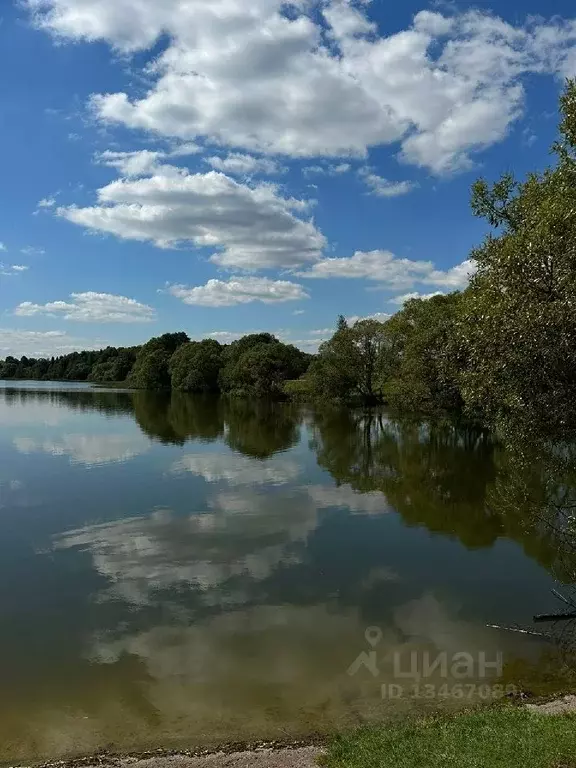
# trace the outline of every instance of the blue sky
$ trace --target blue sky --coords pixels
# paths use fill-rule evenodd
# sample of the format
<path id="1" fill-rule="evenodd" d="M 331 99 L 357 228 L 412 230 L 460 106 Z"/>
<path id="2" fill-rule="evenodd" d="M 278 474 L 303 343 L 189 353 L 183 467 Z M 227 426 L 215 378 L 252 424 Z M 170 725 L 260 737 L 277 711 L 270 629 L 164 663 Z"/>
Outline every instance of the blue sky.
<path id="1" fill-rule="evenodd" d="M 134 344 L 166 331 L 185 330 L 195 339 L 211 335 L 223 342 L 253 330 L 267 330 L 312 351 L 342 313 L 348 317 L 384 316 L 397 310 L 408 295 L 426 295 L 463 288 L 474 267 L 468 256 L 486 230 L 469 212 L 469 188 L 479 174 L 493 179 L 509 168 L 520 174 L 547 164 L 557 125 L 557 101 L 564 77 L 576 74 L 576 13 L 567 0 L 495 0 L 491 3 L 385 3 L 380 0 L 293 0 L 74 0 L 5 0 L 1 10 L 0 49 L 4 74 L 0 97 L 0 128 L 3 144 L 0 274 L 0 356 L 56 354 L 78 348 Z"/>

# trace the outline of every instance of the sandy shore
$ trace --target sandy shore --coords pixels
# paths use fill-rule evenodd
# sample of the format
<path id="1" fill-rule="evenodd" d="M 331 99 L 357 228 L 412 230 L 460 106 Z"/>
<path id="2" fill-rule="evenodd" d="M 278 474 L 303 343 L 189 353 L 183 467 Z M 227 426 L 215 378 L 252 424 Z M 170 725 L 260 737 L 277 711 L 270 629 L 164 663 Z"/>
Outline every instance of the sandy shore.
<path id="1" fill-rule="evenodd" d="M 90 758 L 68 761 L 64 760 L 45 764 L 39 768 L 318 768 L 317 758 L 321 755 L 323 750 L 320 746 L 302 746 L 277 748 L 263 747 L 244 751 L 230 752 L 221 751 L 203 755 L 171 754 L 161 754 L 144 757 L 121 757 L 103 754 Z"/>

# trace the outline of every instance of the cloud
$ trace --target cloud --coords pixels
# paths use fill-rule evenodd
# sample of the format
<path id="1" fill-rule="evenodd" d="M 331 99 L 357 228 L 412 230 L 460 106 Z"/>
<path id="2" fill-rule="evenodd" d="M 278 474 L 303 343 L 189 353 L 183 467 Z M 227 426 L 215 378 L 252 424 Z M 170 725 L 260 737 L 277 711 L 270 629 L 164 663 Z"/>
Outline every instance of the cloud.
<path id="1" fill-rule="evenodd" d="M 183 516 L 166 509 L 155 510 L 151 515 L 124 519 L 67 532 L 56 539 L 56 548 L 74 548 L 92 554 L 95 569 L 109 580 L 109 597 L 143 605 L 157 603 L 160 598 L 156 591 L 180 584 L 194 585 L 204 592 L 203 598 L 221 606 L 231 599 L 230 580 L 237 576 L 259 580 L 266 578 L 281 562 L 295 562 L 294 542 L 304 541 L 317 525 L 316 510 L 307 495 L 303 494 L 295 506 L 293 495 L 258 493 L 248 487 L 237 486 L 234 491 L 218 493 L 210 501 L 210 511 Z M 235 589 L 243 589 L 241 582 Z"/>
<path id="2" fill-rule="evenodd" d="M 276 162 L 267 158 L 257 158 L 251 155 L 238 153 L 230 153 L 225 157 L 212 156 L 204 159 L 215 170 L 234 175 L 247 176 L 255 174 L 276 175 L 284 172 L 288 169 L 282 167 Z"/>
<path id="3" fill-rule="evenodd" d="M 404 258 L 398 258 L 388 251 L 377 250 L 369 252 L 357 251 L 352 257 L 340 258 L 327 258 L 317 262 L 309 271 L 298 273 L 300 277 L 317 279 L 334 278 L 365 279 L 385 283 L 387 288 L 394 289 L 409 288 L 416 284 L 432 285 L 454 290 L 465 288 L 475 269 L 474 264 L 470 259 L 445 271 L 436 269 L 432 261 L 415 261 Z"/>
<path id="4" fill-rule="evenodd" d="M 62 331 L 33 331 L 5 328 L 0 328 L 0 360 L 10 355 L 19 358 L 23 355 L 31 357 L 48 357 L 67 354 L 74 351 L 105 348 L 109 343 L 104 340 L 80 338 L 74 337 Z"/>
<path id="5" fill-rule="evenodd" d="M 212 338 L 217 340 L 223 344 L 227 344 L 239 339 L 248 334 L 248 332 L 217 331 L 214 331 L 206 334 L 205 335 L 206 338 Z"/>
<path id="6" fill-rule="evenodd" d="M 170 152 L 145 150 L 129 151 L 118 151 L 108 150 L 96 154 L 94 158 L 96 163 L 117 169 L 121 175 L 132 178 L 151 175 L 157 172 L 161 173 L 176 172 L 163 162 L 168 159 L 187 156 L 201 151 L 200 147 L 191 143 L 176 145 Z"/>
<path id="7" fill-rule="evenodd" d="M 362 493 L 356 491 L 349 485 L 343 485 L 336 487 L 311 485 L 306 490 L 315 506 L 320 508 L 343 507 L 354 513 L 373 515 L 379 515 L 392 511 L 384 494 L 378 491 Z"/>
<path id="8" fill-rule="evenodd" d="M 415 292 L 409 293 L 395 297 L 390 299 L 391 303 L 402 305 L 410 300 L 417 299 L 427 300 L 440 295 L 444 295 L 441 291 L 438 291 L 426 294 Z"/>
<path id="9" fill-rule="evenodd" d="M 24 454 L 41 452 L 51 454 L 55 456 L 69 456 L 72 464 L 76 463 L 91 466 L 124 462 L 146 452 L 150 447 L 150 442 L 141 434 L 135 433 L 130 435 L 121 434 L 101 435 L 65 434 L 56 439 L 39 440 L 22 436 L 14 438 L 14 445 L 17 451 Z"/>
<path id="10" fill-rule="evenodd" d="M 417 185 L 409 181 L 393 182 L 385 178 L 378 175 L 368 168 L 364 168 L 359 171 L 359 175 L 371 191 L 371 194 L 381 197 L 393 197 L 402 196 L 412 191 Z"/>
<path id="11" fill-rule="evenodd" d="M 108 150 L 96 155 L 95 159 L 97 163 L 117 169 L 123 175 L 129 177 L 137 177 L 151 174 L 156 170 L 161 160 L 165 157 L 165 153 L 157 151 L 141 150 L 143 151 L 114 151 Z"/>
<path id="12" fill-rule="evenodd" d="M 324 339 L 322 337 L 327 338 L 333 334 L 335 329 L 307 330 L 301 330 L 283 329 L 271 330 L 268 328 L 261 327 L 238 331 L 215 331 L 208 333 L 202 334 L 202 337 L 217 339 L 220 343 L 227 344 L 241 338 L 246 335 L 267 331 L 286 344 L 291 344 L 306 352 L 310 352 L 315 353 Z"/>
<path id="13" fill-rule="evenodd" d="M 345 163 L 323 165 L 325 166 L 317 165 L 309 166 L 304 168 L 303 172 L 306 177 L 314 174 L 322 175 L 335 176 L 344 174 L 351 170 L 352 167 L 350 163 L 344 162 Z"/>
<path id="14" fill-rule="evenodd" d="M 198 154 L 202 152 L 202 147 L 201 147 L 193 142 L 184 142 L 180 143 L 176 143 L 171 150 L 167 155 L 169 157 L 184 157 Z"/>
<path id="15" fill-rule="evenodd" d="M 168 248 L 186 244 L 215 249 L 210 259 L 221 266 L 248 269 L 291 267 L 312 263 L 318 259 L 326 241 L 313 223 L 296 216 L 308 210 L 308 202 L 282 196 L 275 185 L 264 183 L 250 185 L 238 182 L 217 171 L 192 174 L 186 170 L 169 165 L 154 166 L 150 154 L 138 153 L 138 156 L 107 156 L 109 163 L 113 163 L 123 171 L 130 170 L 140 172 L 147 177 L 116 180 L 98 191 L 98 204 L 92 207 L 62 207 L 56 212 L 67 220 L 96 232 L 113 234 L 124 239 L 154 242 L 158 247 Z"/>
<path id="16" fill-rule="evenodd" d="M 0 262 L 0 276 L 12 276 L 23 273 L 29 269 L 29 267 L 24 265 L 8 265 Z"/>
<path id="17" fill-rule="evenodd" d="M 152 321 L 155 317 L 155 310 L 151 307 L 140 303 L 132 299 L 122 296 L 104 293 L 86 292 L 84 293 L 72 293 L 70 302 L 56 301 L 41 305 L 30 302 L 23 302 L 16 307 L 14 314 L 23 317 L 42 315 L 56 317 L 60 316 L 67 320 L 105 323 L 112 322 L 131 323 Z"/>
<path id="18" fill-rule="evenodd" d="M 244 456 L 229 454 L 201 453 L 185 455 L 171 466 L 171 473 L 178 474 L 187 472 L 202 477 L 209 483 L 223 482 L 230 486 L 246 486 L 262 485 L 271 486 L 282 485 L 295 480 L 300 475 L 300 468 L 297 463 L 286 459 L 274 457 L 270 460 L 257 462 Z"/>
<path id="19" fill-rule="evenodd" d="M 22 248 L 20 252 L 24 255 L 29 256 L 35 256 L 44 255 L 46 252 L 44 248 L 40 247 L 30 246 L 29 245 Z"/>
<path id="20" fill-rule="evenodd" d="M 385 322 L 392 316 L 388 313 L 377 312 L 373 314 L 365 316 L 361 316 L 357 315 L 347 317 L 346 320 L 349 325 L 352 326 L 357 322 L 365 320 L 375 320 L 379 322 Z"/>
<path id="21" fill-rule="evenodd" d="M 470 167 L 472 154 L 502 140 L 523 111 L 525 96 L 523 78 L 532 73 L 565 76 L 576 70 L 576 22 L 572 20 L 533 18 L 515 26 L 485 12 L 474 10 L 445 14 L 425 10 L 415 15 L 411 25 L 392 34 L 377 28 L 368 16 L 370 4 L 328 0 L 319 9 L 316 3 L 293 2 L 287 14 L 284 0 L 189 0 L 27 0 L 36 25 L 61 38 L 90 41 L 104 40 L 123 53 L 149 49 L 165 34 L 169 43 L 147 71 L 153 82 L 144 95 L 121 92 L 94 95 L 91 102 L 95 114 L 104 122 L 150 131 L 156 135 L 191 141 L 203 136 L 214 143 L 255 152 L 300 157 L 366 157 L 369 148 L 400 143 L 404 161 L 442 173 Z"/>
<path id="22" fill-rule="evenodd" d="M 7 246 L 2 242 L 0 242 L 0 251 L 4 252 L 7 251 Z"/>
<path id="23" fill-rule="evenodd" d="M 300 309 L 299 310 L 295 310 L 291 313 L 295 316 L 305 314 L 306 310 Z"/>
<path id="24" fill-rule="evenodd" d="M 168 289 L 171 294 L 188 304 L 193 305 L 216 307 L 230 306 L 258 301 L 269 304 L 305 299 L 310 298 L 301 285 L 288 281 L 251 277 L 234 277 L 227 281 L 212 279 L 202 286 L 188 287 L 181 285 L 172 285 Z"/>
<path id="25" fill-rule="evenodd" d="M 42 199 L 38 202 L 37 207 L 38 209 L 53 208 L 56 204 L 56 200 L 54 196 Z"/>

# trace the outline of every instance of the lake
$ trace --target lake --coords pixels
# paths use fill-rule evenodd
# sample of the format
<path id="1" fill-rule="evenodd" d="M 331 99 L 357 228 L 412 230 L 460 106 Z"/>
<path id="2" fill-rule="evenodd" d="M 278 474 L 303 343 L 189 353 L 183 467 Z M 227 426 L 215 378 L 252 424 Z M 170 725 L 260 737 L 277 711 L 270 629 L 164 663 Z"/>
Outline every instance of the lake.
<path id="1" fill-rule="evenodd" d="M 553 534 L 540 524 L 525 522 L 534 496 L 538 505 L 549 486 L 516 474 L 507 453 L 477 427 L 398 420 L 379 412 L 317 412 L 294 405 L 90 389 L 86 386 L 0 383 L 0 645 L 2 696 L 0 703 L 0 760 L 6 763 L 92 753 L 103 748 L 119 751 L 200 746 L 255 739 L 295 739 L 417 710 L 465 705 L 497 692 L 546 653 L 541 638 L 486 626 L 532 627 L 532 614 L 559 609 L 551 592 L 560 567 Z M 463 675 L 454 662 L 473 659 Z"/>

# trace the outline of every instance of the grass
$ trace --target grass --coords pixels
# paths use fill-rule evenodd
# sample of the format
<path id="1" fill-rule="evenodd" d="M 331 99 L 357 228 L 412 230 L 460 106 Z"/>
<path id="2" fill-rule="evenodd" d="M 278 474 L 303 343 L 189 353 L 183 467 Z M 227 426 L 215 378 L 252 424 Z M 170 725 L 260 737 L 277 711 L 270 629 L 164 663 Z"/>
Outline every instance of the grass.
<path id="1" fill-rule="evenodd" d="M 413 720 L 394 725 L 364 728 L 358 731 L 338 736 L 332 741 L 322 762 L 328 768 L 576 768 L 576 715 L 543 716 L 531 713 L 525 709 L 510 705 L 499 708 L 489 708 L 453 716 L 444 716 L 421 721 Z"/>

